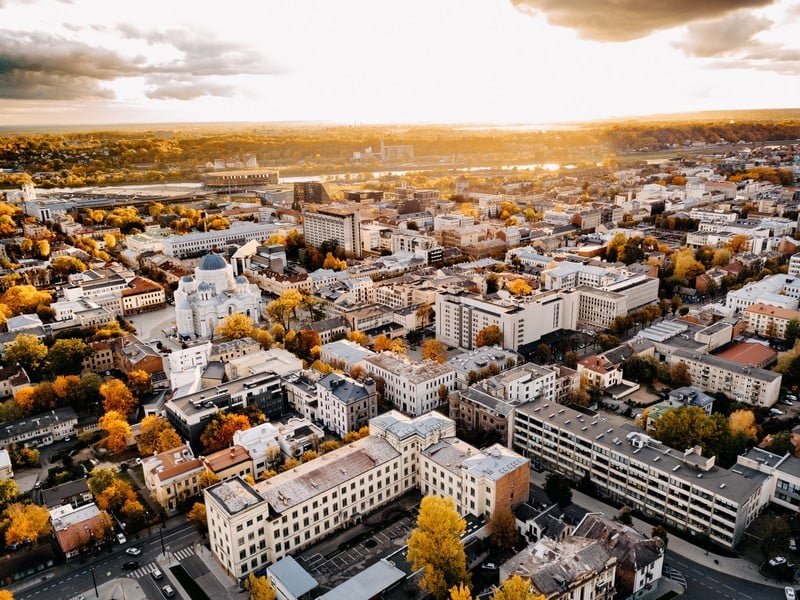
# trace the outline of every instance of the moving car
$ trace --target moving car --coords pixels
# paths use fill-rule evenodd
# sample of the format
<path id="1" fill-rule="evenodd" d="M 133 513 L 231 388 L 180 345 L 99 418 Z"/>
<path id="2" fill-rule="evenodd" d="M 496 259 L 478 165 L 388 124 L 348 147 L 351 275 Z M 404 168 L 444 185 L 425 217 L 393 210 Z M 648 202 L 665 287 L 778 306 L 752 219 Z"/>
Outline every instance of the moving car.
<path id="1" fill-rule="evenodd" d="M 126 554 L 133 556 L 137 556 L 141 555 L 142 551 L 137 547 L 131 547 L 125 550 Z"/>
<path id="2" fill-rule="evenodd" d="M 127 540 L 123 533 L 118 533 L 117 536 L 118 543 L 123 544 L 124 544 L 128 541 Z"/>
<path id="3" fill-rule="evenodd" d="M 157 568 L 150 572 L 151 577 L 155 580 L 159 580 L 163 579 L 163 573 Z"/>
<path id="4" fill-rule="evenodd" d="M 786 558 L 782 556 L 776 556 L 769 560 L 769 566 L 774 567 L 776 567 L 782 565 L 786 563 Z"/>
<path id="5" fill-rule="evenodd" d="M 768 411 L 772 415 L 779 416 L 784 414 L 785 413 L 781 410 L 776 408 L 772 408 Z"/>
<path id="6" fill-rule="evenodd" d="M 123 563 L 122 567 L 126 570 L 133 570 L 139 568 L 140 564 L 138 561 L 130 561 Z"/>
<path id="7" fill-rule="evenodd" d="M 169 585 L 164 585 L 161 589 L 163 595 L 167 598 L 174 598 L 175 596 L 175 592 L 173 588 Z"/>
<path id="8" fill-rule="evenodd" d="M 786 600 L 795 600 L 796 596 L 794 588 L 788 586 L 786 587 L 785 588 L 785 596 Z"/>

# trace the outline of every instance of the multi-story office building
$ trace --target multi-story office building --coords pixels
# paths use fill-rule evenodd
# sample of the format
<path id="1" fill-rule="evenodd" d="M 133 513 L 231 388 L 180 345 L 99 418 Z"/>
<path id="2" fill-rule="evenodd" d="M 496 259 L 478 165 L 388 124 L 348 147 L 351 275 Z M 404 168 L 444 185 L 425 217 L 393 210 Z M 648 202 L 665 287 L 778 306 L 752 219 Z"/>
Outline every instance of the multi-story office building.
<path id="1" fill-rule="evenodd" d="M 504 298 L 490 299 L 459 292 L 444 292 L 436 295 L 436 339 L 448 345 L 469 349 L 475 348 L 477 335 L 481 330 L 493 325 L 498 327 L 503 335 L 503 347 L 516 352 L 520 346 L 539 340 L 542 336 L 560 329 L 574 329 L 577 323 L 579 293 L 575 291 L 560 291 L 541 294 L 525 298 Z"/>
<path id="2" fill-rule="evenodd" d="M 752 469 L 765 474 L 769 477 L 765 483 L 763 490 L 763 498 L 767 498 L 771 502 L 795 512 L 800 512 L 800 460 L 788 453 L 782 457 L 757 447 L 753 447 L 746 453 L 737 457 L 737 464 L 747 469 Z"/>
<path id="3" fill-rule="evenodd" d="M 771 407 L 778 401 L 782 377 L 780 374 L 763 369 L 744 365 L 712 355 L 686 350 L 675 350 L 669 358 L 670 365 L 681 363 L 686 364 L 693 384 L 710 393 L 722 393 L 734 400 L 762 407 Z"/>
<path id="4" fill-rule="evenodd" d="M 796 253 L 790 258 L 788 270 L 788 275 L 796 277 L 800 277 L 800 253 Z"/>
<path id="5" fill-rule="evenodd" d="M 600 329 L 605 329 L 619 316 L 627 314 L 627 306 L 626 297 L 620 294 L 586 286 L 581 286 L 576 290 L 580 293 L 579 304 L 578 325 Z"/>
<path id="6" fill-rule="evenodd" d="M 740 469 L 726 470 L 715 465 L 715 457 L 703 458 L 698 447 L 681 452 L 674 450 L 650 438 L 630 423 L 610 417 L 590 416 L 565 406 L 538 402 L 518 407 L 515 412 L 512 433 L 513 448 L 540 466 L 577 480 L 588 478 L 602 494 L 673 526 L 700 536 L 707 536 L 720 545 L 733 548 L 763 506 L 762 485 L 767 476 Z"/>
<path id="7" fill-rule="evenodd" d="M 411 415 L 417 416 L 434 410 L 447 401 L 440 396 L 440 387 L 444 388 L 448 394 L 454 390 L 456 384 L 455 371 L 447 365 L 428 360 L 413 362 L 406 357 L 392 352 L 383 352 L 367 358 L 362 363 L 366 371 L 374 377 L 380 377 L 385 381 L 384 399 L 399 409 Z"/>
<path id="8" fill-rule="evenodd" d="M 455 430 L 452 420 L 434 413 L 413 420 L 394 412 L 372 419 L 369 436 L 252 486 L 237 477 L 205 489 L 211 549 L 226 571 L 237 579 L 310 545 L 334 531 L 357 523 L 365 516 L 416 486 L 426 489 L 451 489 L 463 514 L 489 515 L 498 507 L 511 507 L 527 499 L 529 461 L 504 448 L 493 447 L 481 452 L 452 438 Z M 460 479 L 451 481 L 452 471 L 443 474 L 432 449 L 425 458 L 420 453 L 445 440 L 459 449 L 455 458 L 463 465 Z"/>
<path id="9" fill-rule="evenodd" d="M 743 315 L 747 323 L 747 331 L 761 336 L 785 339 L 787 325 L 792 321 L 800 321 L 800 310 L 796 310 L 771 306 L 759 303 L 746 308 Z"/>
<path id="10" fill-rule="evenodd" d="M 164 242 L 164 253 L 168 256 L 179 258 L 194 257 L 203 255 L 215 249 L 231 245 L 242 245 L 252 240 L 263 242 L 273 234 L 281 232 L 283 228 L 279 225 L 272 223 L 251 223 L 240 221 L 232 222 L 230 229 L 216 231 L 202 232 L 196 232 L 185 235 L 175 235 L 167 237 Z"/>
<path id="11" fill-rule="evenodd" d="M 347 253 L 357 256 L 361 255 L 360 221 L 358 208 L 320 207 L 315 212 L 303 210 L 303 227 L 305 241 L 307 245 L 319 247 L 325 242 L 333 241 L 337 242 L 338 246 Z"/>
<path id="12" fill-rule="evenodd" d="M 269 185 L 277 185 L 279 178 L 279 171 L 260 169 L 247 169 L 245 170 L 222 171 L 203 175 L 203 183 L 206 187 L 219 188 L 236 188 Z"/>
<path id="13" fill-rule="evenodd" d="M 340 436 L 344 436 L 347 432 L 355 431 L 368 424 L 369 420 L 377 415 L 378 402 L 375 382 L 371 379 L 359 382 L 349 377 L 330 372 L 317 382 L 316 389 L 318 401 L 317 412 L 317 418 L 330 430 Z"/>

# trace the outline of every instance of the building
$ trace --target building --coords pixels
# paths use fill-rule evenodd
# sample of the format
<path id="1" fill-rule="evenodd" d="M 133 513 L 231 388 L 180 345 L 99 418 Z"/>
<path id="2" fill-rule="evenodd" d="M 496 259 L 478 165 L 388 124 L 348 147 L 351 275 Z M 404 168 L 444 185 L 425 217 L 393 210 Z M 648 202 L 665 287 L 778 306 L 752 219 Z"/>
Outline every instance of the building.
<path id="1" fill-rule="evenodd" d="M 679 349 L 672 353 L 669 359 L 670 364 L 684 363 L 687 367 L 692 383 L 709 393 L 722 393 L 736 401 L 764 407 L 771 407 L 778 401 L 782 377 L 780 374 L 755 367 L 747 366 L 717 356 Z"/>
<path id="2" fill-rule="evenodd" d="M 208 253 L 201 259 L 193 277 L 187 276 L 182 278 L 175 293 L 175 315 L 178 334 L 185 338 L 196 338 L 205 339 L 213 336 L 216 328 L 224 318 L 236 313 L 244 314 L 255 322 L 259 322 L 261 294 L 256 285 L 250 284 L 244 276 L 234 277 L 232 268 L 220 254 Z"/>
<path id="3" fill-rule="evenodd" d="M 622 383 L 623 377 L 621 368 L 602 356 L 591 355 L 578 360 L 577 369 L 582 381 L 585 380 L 588 385 L 605 390 Z"/>
<path id="4" fill-rule="evenodd" d="M 360 522 L 364 517 L 413 488 L 422 485 L 421 463 L 429 460 L 427 471 L 434 473 L 433 457 L 421 458 L 419 453 L 455 433 L 453 421 L 435 413 L 412 419 L 393 411 L 370 421 L 370 435 L 254 485 L 249 485 L 238 477 L 205 489 L 210 548 L 228 574 L 241 579 L 248 574 L 311 545 L 333 532 Z M 528 481 L 527 462 L 504 448 L 494 447 L 482 452 L 459 445 L 466 467 L 472 473 L 453 487 L 463 493 L 460 505 L 466 513 L 478 516 L 513 501 L 526 499 Z M 446 476 L 441 485 L 451 486 Z"/>
<path id="5" fill-rule="evenodd" d="M 617 564 L 616 558 L 610 555 L 599 540 L 570 536 L 561 541 L 544 538 L 528 546 L 525 550 L 515 555 L 499 567 L 499 574 L 501 582 L 516 575 L 530 582 L 530 588 L 534 595 L 541 594 L 547 600 L 611 600 L 614 596 L 614 586 Z"/>
<path id="6" fill-rule="evenodd" d="M 62 505 L 50 510 L 51 521 L 55 538 L 64 557 L 68 560 L 78 555 L 83 551 L 89 551 L 95 549 L 105 542 L 106 537 L 112 532 L 112 523 L 110 517 L 105 511 L 101 511 L 94 502 L 76 507 L 69 504 Z"/>
<path id="7" fill-rule="evenodd" d="M 50 488 L 41 491 L 41 503 L 49 509 L 65 505 L 69 505 L 75 508 L 92 502 L 93 498 L 88 486 L 86 479 L 79 479 L 71 481 L 65 482 Z"/>
<path id="8" fill-rule="evenodd" d="M 796 277 L 800 277 L 800 252 L 791 256 L 789 263 L 788 271 L 788 275 Z"/>
<path id="9" fill-rule="evenodd" d="M 746 285 L 738 290 L 729 291 L 726 297 L 726 307 L 739 312 L 755 304 L 765 304 L 781 308 L 796 310 L 800 296 L 800 278 L 784 274 L 777 274 Z"/>
<path id="10" fill-rule="evenodd" d="M 228 379 L 233 380 L 257 374 L 271 372 L 281 376 L 298 371 L 302 369 L 302 361 L 289 352 L 281 348 L 272 348 L 268 350 L 259 350 L 253 353 L 231 359 L 225 363 L 225 372 Z"/>
<path id="11" fill-rule="evenodd" d="M 212 173 L 207 173 L 202 176 L 203 183 L 205 187 L 216 188 L 228 188 L 257 187 L 267 185 L 277 185 L 279 182 L 279 172 L 274 170 L 260 169 L 248 169 L 244 170 L 219 171 Z"/>
<path id="12" fill-rule="evenodd" d="M 283 412 L 283 394 L 280 378 L 273 373 L 262 373 L 224 383 L 183 396 L 168 400 L 165 405 L 166 415 L 183 439 L 188 440 L 192 447 L 197 448 L 200 437 L 208 422 L 221 410 L 229 410 L 235 408 L 243 408 L 253 405 L 269 416 L 280 416 Z"/>
<path id="13" fill-rule="evenodd" d="M 245 448 L 253 466 L 253 476 L 257 481 L 263 473 L 276 467 L 281 454 L 281 450 L 279 442 L 279 433 L 276 427 L 270 423 L 264 423 L 249 429 L 236 431 L 233 436 L 233 445 Z"/>
<path id="14" fill-rule="evenodd" d="M 754 470 L 769 476 L 764 485 L 763 494 L 768 501 L 795 512 L 800 512 L 800 460 L 788 453 L 783 456 L 776 455 L 760 448 L 754 447 L 744 454 L 737 457 L 737 467 Z"/>
<path id="15" fill-rule="evenodd" d="M 247 449 L 239 445 L 233 445 L 201 458 L 202 462 L 205 468 L 222 480 L 238 477 L 245 478 L 250 477 L 254 478 L 255 474 L 251 457 Z"/>
<path id="16" fill-rule="evenodd" d="M 114 368 L 114 354 L 111 345 L 105 341 L 89 342 L 89 345 L 92 351 L 90 355 L 85 357 L 82 363 L 82 370 L 98 374 L 103 373 Z"/>
<path id="17" fill-rule="evenodd" d="M 48 445 L 74 435 L 78 419 L 73 407 L 65 407 L 41 413 L 21 419 L 6 422 L 0 425 L 0 449 L 4 449 L 13 444 L 28 447 L 39 447 Z"/>
<path id="18" fill-rule="evenodd" d="M 7 398 L 15 396 L 20 389 L 30 386 L 30 379 L 24 368 L 17 365 L 12 366 L 0 367 L 0 398 Z"/>
<path id="19" fill-rule="evenodd" d="M 361 240 L 359 210 L 355 208 L 319 207 L 315 212 L 303 210 L 303 224 L 304 238 L 307 245 L 319 247 L 325 242 L 335 241 L 345 253 L 356 256 L 361 256 L 362 249 Z"/>
<path id="20" fill-rule="evenodd" d="M 164 290 L 162 286 L 151 280 L 141 277 L 136 277 L 127 283 L 127 288 L 122 290 L 122 311 L 125 316 L 129 315 L 161 309 L 166 306 L 166 298 Z"/>
<path id="21" fill-rule="evenodd" d="M 133 335 L 128 335 L 112 339 L 108 343 L 111 348 L 115 367 L 126 373 L 136 370 L 144 371 L 149 374 L 154 382 L 164 374 L 164 362 L 160 353 Z"/>
<path id="22" fill-rule="evenodd" d="M 0 452 L 0 479 L 12 479 L 14 475 L 13 472 L 13 468 L 8 451 L 9 450 L 3 449 Z"/>
<path id="23" fill-rule="evenodd" d="M 153 500 L 159 504 L 168 515 L 176 514 L 181 507 L 182 503 L 201 492 L 199 477 L 206 468 L 202 460 L 195 457 L 190 447 L 185 444 L 144 459 L 142 465 L 145 484 L 148 489 Z"/>
<path id="24" fill-rule="evenodd" d="M 313 591 L 317 588 L 318 582 L 296 561 L 291 556 L 287 556 L 266 568 L 266 574 L 276 594 L 276 600 L 311 600 Z"/>
<path id="25" fill-rule="evenodd" d="M 756 303 L 744 309 L 743 314 L 747 324 L 747 331 L 764 337 L 786 339 L 786 330 L 789 323 L 793 321 L 797 322 L 796 326 L 800 326 L 800 310 L 777 307 L 761 303 Z"/>
<path id="26" fill-rule="evenodd" d="M 440 391 L 442 387 L 447 395 L 455 389 L 455 371 L 447 365 L 428 360 L 414 363 L 404 356 L 391 352 L 384 352 L 367 358 L 362 363 L 366 371 L 374 377 L 380 377 L 384 382 L 384 400 L 414 417 L 434 410 L 448 400 Z"/>
<path id="27" fill-rule="evenodd" d="M 462 388 L 472 384 L 476 378 L 494 371 L 499 372 L 509 369 L 520 363 L 523 359 L 518 353 L 506 350 L 498 346 L 485 346 L 454 356 L 445 363 L 456 371 L 456 377 L 457 387 Z"/>
<path id="28" fill-rule="evenodd" d="M 320 443 L 324 437 L 324 432 L 322 428 L 316 425 L 306 418 L 300 418 L 294 417 L 283 423 L 277 423 L 278 441 L 279 446 L 284 457 L 298 459 L 304 454 L 309 451 L 316 451 Z"/>
<path id="29" fill-rule="evenodd" d="M 707 536 L 717 544 L 731 548 L 737 545 L 746 529 L 756 517 L 763 506 L 762 485 L 766 477 L 736 469 L 724 469 L 715 465 L 715 457 L 703 458 L 698 447 L 682 451 L 674 450 L 651 438 L 625 420 L 610 417 L 590 416 L 569 407 L 539 402 L 521 406 L 515 411 L 512 432 L 512 447 L 524 456 L 529 457 L 536 466 L 560 473 L 576 481 L 586 478 L 604 495 L 669 525 L 698 536 Z"/>
<path id="30" fill-rule="evenodd" d="M 184 235 L 174 235 L 167 237 L 164 241 L 164 254 L 177 258 L 183 258 L 201 256 L 216 249 L 220 249 L 230 246 L 240 246 L 252 240 L 264 241 L 274 234 L 279 233 L 283 230 L 283 226 L 273 223 L 252 223 L 241 221 L 234 221 L 229 229 L 205 232 L 195 232 Z"/>
<path id="31" fill-rule="evenodd" d="M 330 373 L 320 378 L 316 386 L 318 397 L 317 419 L 328 429 L 340 436 L 344 436 L 347 432 L 354 431 L 368 425 L 369 420 L 377 416 L 378 404 L 376 386 L 374 380 L 370 379 L 360 382 L 349 377 L 335 373 Z"/>

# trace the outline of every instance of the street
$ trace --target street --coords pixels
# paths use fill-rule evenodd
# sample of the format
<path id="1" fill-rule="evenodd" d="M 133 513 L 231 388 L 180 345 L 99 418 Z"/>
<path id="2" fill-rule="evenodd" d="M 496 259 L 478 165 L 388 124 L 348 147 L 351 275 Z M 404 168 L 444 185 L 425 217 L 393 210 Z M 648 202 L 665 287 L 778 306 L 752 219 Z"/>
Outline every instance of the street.
<path id="1" fill-rule="evenodd" d="M 153 528 L 151 535 L 146 533 L 137 540 L 129 540 L 126 545 L 117 547 L 113 553 L 82 564 L 76 560 L 66 565 L 72 567 L 71 571 L 15 594 L 16 600 L 66 600 L 83 594 L 87 599 L 94 598 L 92 575 L 89 567 L 93 567 L 97 585 L 118 577 L 125 576 L 138 579 L 141 586 L 151 600 L 162 598 L 160 586 L 170 583 L 166 575 L 164 579 L 158 582 L 154 581 L 149 574 L 156 566 L 155 560 L 161 553 L 161 544 L 157 528 Z M 163 531 L 164 544 L 168 555 L 172 554 L 176 563 L 194 555 L 193 543 L 199 538 L 196 529 L 187 523 Z M 136 560 L 141 566 L 137 569 L 128 572 L 122 568 L 123 563 Z M 125 553 L 125 549 L 135 546 L 140 548 L 143 553 L 135 558 Z"/>
<path id="2" fill-rule="evenodd" d="M 707 600 L 711 598 L 743 600 L 780 599 L 784 598 L 783 589 L 763 585 L 734 576 L 714 570 L 680 556 L 668 549 L 665 559 L 665 564 L 678 571 L 685 581 L 687 589 L 682 597 L 688 600 Z M 683 583 L 679 577 L 671 577 Z"/>

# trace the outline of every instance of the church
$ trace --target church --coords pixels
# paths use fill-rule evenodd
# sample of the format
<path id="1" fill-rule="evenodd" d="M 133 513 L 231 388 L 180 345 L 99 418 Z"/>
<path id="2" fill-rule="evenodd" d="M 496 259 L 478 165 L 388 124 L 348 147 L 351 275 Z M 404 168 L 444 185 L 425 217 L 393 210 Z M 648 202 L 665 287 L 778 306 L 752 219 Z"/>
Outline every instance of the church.
<path id="1" fill-rule="evenodd" d="M 211 252 L 201 258 L 193 276 L 183 276 L 174 294 L 177 334 L 186 339 L 205 339 L 213 337 L 215 328 L 226 317 L 235 313 L 245 314 L 257 323 L 260 319 L 260 291 L 257 286 L 250 284 L 244 276 L 234 277 L 233 268 L 222 255 Z"/>

